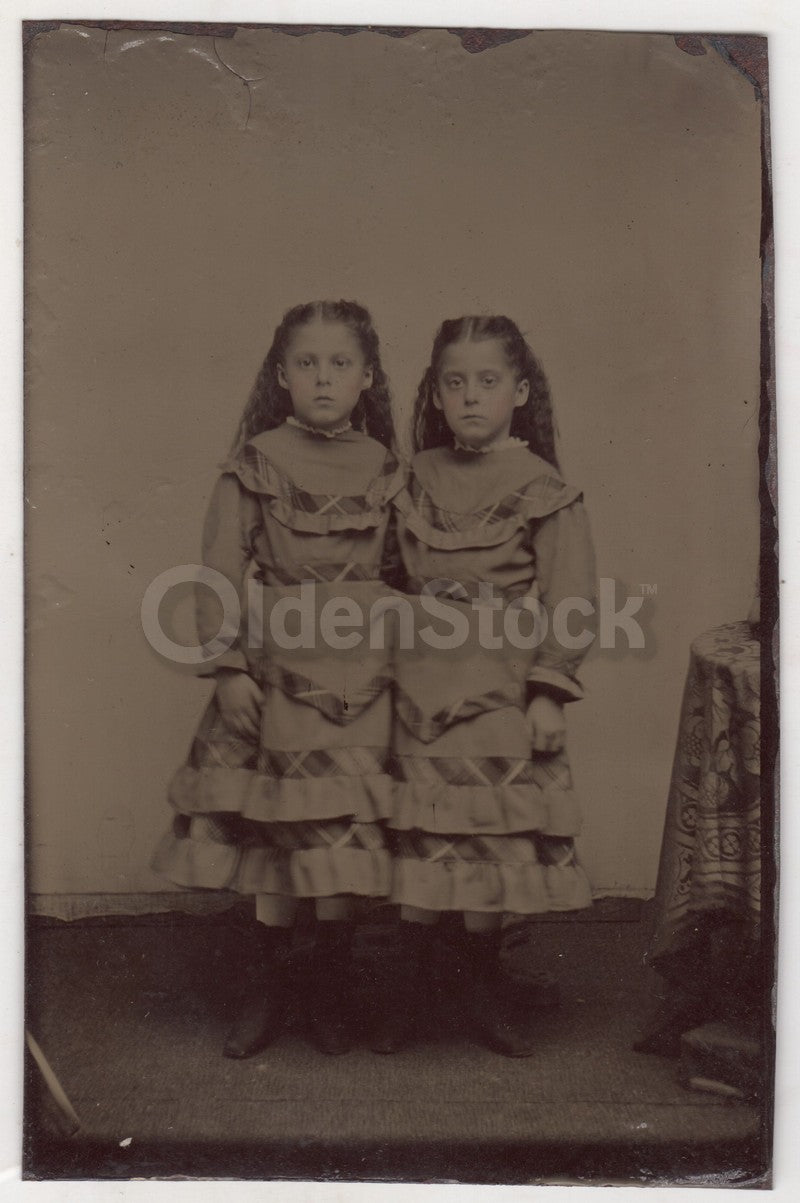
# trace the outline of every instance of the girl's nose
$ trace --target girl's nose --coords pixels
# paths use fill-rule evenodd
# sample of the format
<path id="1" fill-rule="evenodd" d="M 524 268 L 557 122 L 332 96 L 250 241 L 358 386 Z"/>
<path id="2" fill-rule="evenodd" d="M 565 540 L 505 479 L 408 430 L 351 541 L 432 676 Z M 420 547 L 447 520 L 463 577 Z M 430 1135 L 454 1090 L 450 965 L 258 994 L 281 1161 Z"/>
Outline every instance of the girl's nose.
<path id="1" fill-rule="evenodd" d="M 467 381 L 465 385 L 465 390 L 464 394 L 465 404 L 470 405 L 474 405 L 478 400 L 478 391 L 476 382 Z"/>
<path id="2" fill-rule="evenodd" d="M 328 383 L 330 379 L 330 369 L 328 365 L 320 360 L 317 366 L 317 384 Z"/>

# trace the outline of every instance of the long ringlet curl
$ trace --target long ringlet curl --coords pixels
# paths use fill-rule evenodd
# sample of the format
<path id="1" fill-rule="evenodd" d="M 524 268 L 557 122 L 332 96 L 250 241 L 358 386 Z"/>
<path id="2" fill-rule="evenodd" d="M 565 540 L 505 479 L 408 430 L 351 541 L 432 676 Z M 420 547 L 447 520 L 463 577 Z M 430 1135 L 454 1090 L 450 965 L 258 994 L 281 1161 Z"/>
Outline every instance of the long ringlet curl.
<path id="1" fill-rule="evenodd" d="M 388 448 L 392 448 L 395 440 L 388 381 L 381 364 L 379 341 L 368 310 L 354 301 L 339 300 L 335 301 L 315 301 L 296 306 L 286 312 L 275 331 L 271 347 L 261 366 L 239 424 L 232 449 L 234 453 L 256 435 L 280 425 L 293 411 L 290 393 L 279 384 L 277 367 L 284 362 L 291 337 L 297 329 L 315 320 L 340 323 L 346 326 L 357 339 L 365 359 L 366 366 L 372 369 L 372 384 L 363 390 L 350 418 L 353 427 L 366 433 Z"/>
<path id="2" fill-rule="evenodd" d="M 542 366 L 515 323 L 504 315 L 493 316 L 468 316 L 444 321 L 438 331 L 433 344 L 430 363 L 423 376 L 417 391 L 412 420 L 412 444 L 415 452 L 452 443 L 453 435 L 441 411 L 434 404 L 443 354 L 448 346 L 464 340 L 477 341 L 496 339 L 501 342 L 509 364 L 515 373 L 517 381 L 528 380 L 529 394 L 525 405 L 514 410 L 510 434 L 528 443 L 529 449 L 560 471 L 555 448 L 556 436 L 549 385 Z"/>

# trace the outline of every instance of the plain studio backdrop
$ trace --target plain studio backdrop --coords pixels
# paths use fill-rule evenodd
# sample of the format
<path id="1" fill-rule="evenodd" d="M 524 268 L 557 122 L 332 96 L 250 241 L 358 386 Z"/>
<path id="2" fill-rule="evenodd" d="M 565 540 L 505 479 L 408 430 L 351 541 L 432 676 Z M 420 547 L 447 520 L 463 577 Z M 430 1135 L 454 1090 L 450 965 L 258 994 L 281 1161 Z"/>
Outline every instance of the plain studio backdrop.
<path id="1" fill-rule="evenodd" d="M 760 108 L 751 83 L 706 43 L 707 54 L 686 54 L 669 35 L 537 32 L 475 54 L 453 33 L 427 29 L 402 38 L 378 33 L 292 35 L 260 28 L 219 36 L 65 27 L 36 35 L 27 48 L 27 377 L 30 885 L 35 908 L 66 916 L 116 906 L 105 895 L 155 894 L 170 888 L 146 867 L 169 817 L 165 785 L 185 753 L 211 688 L 157 656 L 142 633 L 139 604 L 158 573 L 197 560 L 205 503 L 275 326 L 286 307 L 318 296 L 358 298 L 374 315 L 402 429 L 440 321 L 467 312 L 505 312 L 518 322 L 545 366 L 554 395 L 564 475 L 583 489 L 596 541 L 599 576 L 616 579 L 619 598 L 645 590 L 645 650 L 596 650 L 582 669 L 587 698 L 568 710 L 572 762 L 586 817 L 580 851 L 597 894 L 649 896 L 653 889 L 690 640 L 707 628 L 746 617 L 752 600 L 758 556 Z M 182 639 L 192 641 L 191 610 L 184 595 L 173 612 Z"/>

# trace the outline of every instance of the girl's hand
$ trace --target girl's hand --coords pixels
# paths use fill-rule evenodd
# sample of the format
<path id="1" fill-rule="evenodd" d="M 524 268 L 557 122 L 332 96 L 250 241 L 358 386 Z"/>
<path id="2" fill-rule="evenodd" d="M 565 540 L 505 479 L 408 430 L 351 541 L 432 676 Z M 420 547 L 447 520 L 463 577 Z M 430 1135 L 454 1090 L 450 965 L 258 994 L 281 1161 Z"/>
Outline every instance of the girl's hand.
<path id="1" fill-rule="evenodd" d="M 531 735 L 533 752 L 554 753 L 564 749 L 566 732 L 563 706 L 545 694 L 540 694 L 533 699 L 528 707 L 526 715 Z"/>
<path id="2" fill-rule="evenodd" d="M 239 735 L 255 742 L 259 742 L 261 725 L 261 709 L 264 699 L 264 694 L 250 675 L 243 671 L 232 669 L 223 669 L 218 671 L 216 679 L 216 700 L 222 718 L 226 725 Z"/>

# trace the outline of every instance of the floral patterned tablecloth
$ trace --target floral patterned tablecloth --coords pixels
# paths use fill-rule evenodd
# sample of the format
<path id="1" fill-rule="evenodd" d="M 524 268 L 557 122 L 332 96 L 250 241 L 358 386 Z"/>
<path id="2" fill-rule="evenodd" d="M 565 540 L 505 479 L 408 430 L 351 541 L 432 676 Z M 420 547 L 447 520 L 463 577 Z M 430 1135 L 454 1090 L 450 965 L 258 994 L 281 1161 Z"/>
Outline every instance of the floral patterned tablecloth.
<path id="1" fill-rule="evenodd" d="M 658 969 L 690 946 L 704 923 L 722 921 L 745 942 L 758 942 L 760 929 L 761 875 L 760 742 L 760 646 L 747 622 L 736 622 L 706 632 L 693 641 L 669 796 L 656 893 L 654 931 L 647 959 Z"/>

